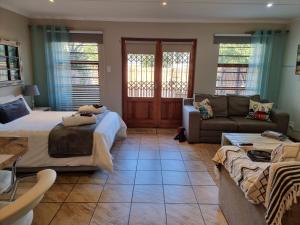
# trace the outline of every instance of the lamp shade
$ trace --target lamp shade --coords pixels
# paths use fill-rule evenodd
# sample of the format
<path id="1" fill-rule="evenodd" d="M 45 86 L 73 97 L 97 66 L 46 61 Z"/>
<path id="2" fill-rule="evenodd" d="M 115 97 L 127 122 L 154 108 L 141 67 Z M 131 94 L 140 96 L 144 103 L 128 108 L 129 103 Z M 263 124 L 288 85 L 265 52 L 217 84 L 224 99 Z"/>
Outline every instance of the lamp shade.
<path id="1" fill-rule="evenodd" d="M 24 96 L 36 96 L 40 95 L 40 93 L 37 85 L 25 85 L 23 93 Z"/>

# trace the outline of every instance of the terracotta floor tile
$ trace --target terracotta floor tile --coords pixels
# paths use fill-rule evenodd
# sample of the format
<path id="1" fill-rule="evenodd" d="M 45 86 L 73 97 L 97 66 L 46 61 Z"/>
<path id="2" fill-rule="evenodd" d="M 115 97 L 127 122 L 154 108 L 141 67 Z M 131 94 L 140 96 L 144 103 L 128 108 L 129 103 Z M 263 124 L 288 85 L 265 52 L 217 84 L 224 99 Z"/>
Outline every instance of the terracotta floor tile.
<path id="1" fill-rule="evenodd" d="M 132 205 L 129 223 L 131 225 L 165 225 L 166 221 L 165 208 L 163 204 L 154 204 L 146 203 L 148 204 L 142 203 L 132 203 Z"/>
<path id="2" fill-rule="evenodd" d="M 94 172 L 85 174 L 79 177 L 78 183 L 82 183 L 95 184 L 105 184 L 108 177 L 108 174 L 102 171 L 96 171 Z"/>
<path id="3" fill-rule="evenodd" d="M 96 203 L 63 203 L 63 205 L 50 224 L 51 225 L 88 225 L 92 217 L 94 210 L 96 206 Z"/>
<path id="4" fill-rule="evenodd" d="M 99 201 L 102 202 L 122 202 L 126 203 L 127 202 L 131 202 L 133 189 L 133 185 L 110 185 L 106 184 L 104 187 L 104 188 Z"/>
<path id="5" fill-rule="evenodd" d="M 182 159 L 185 160 L 202 160 L 203 158 L 199 153 L 192 151 L 181 151 Z"/>
<path id="6" fill-rule="evenodd" d="M 138 155 L 139 151 L 129 151 L 125 150 L 123 151 L 119 151 L 116 157 L 116 159 L 138 159 Z"/>
<path id="7" fill-rule="evenodd" d="M 190 185 L 190 181 L 187 172 L 169 171 L 162 171 L 163 180 L 163 184 L 183 185 Z"/>
<path id="8" fill-rule="evenodd" d="M 166 204 L 167 222 L 168 225 L 205 225 L 198 205 L 196 204 Z"/>
<path id="9" fill-rule="evenodd" d="M 179 145 L 176 144 L 178 143 L 173 144 L 159 143 L 159 150 L 162 151 L 179 151 L 181 150 Z"/>
<path id="10" fill-rule="evenodd" d="M 42 202 L 64 202 L 73 188 L 75 184 L 54 184 L 45 194 L 43 200 L 42 198 Z"/>
<path id="11" fill-rule="evenodd" d="M 58 174 L 56 179 L 55 183 L 64 184 L 74 184 L 78 182 L 79 178 L 79 176 L 73 175 L 66 175 Z"/>
<path id="12" fill-rule="evenodd" d="M 161 161 L 159 160 L 138 160 L 137 170 L 160 170 L 162 169 L 161 165 Z"/>
<path id="13" fill-rule="evenodd" d="M 139 153 L 139 159 L 160 159 L 160 152 L 157 150 L 149 151 L 141 150 Z"/>
<path id="14" fill-rule="evenodd" d="M 136 173 L 135 184 L 162 184 L 162 178 L 161 171 L 137 171 Z"/>
<path id="15" fill-rule="evenodd" d="M 40 203 L 34 210 L 34 215 L 32 225 L 48 225 L 54 217 L 60 208 L 62 203 Z"/>
<path id="16" fill-rule="evenodd" d="M 137 160 L 114 160 L 113 162 L 114 166 L 114 170 L 136 170 L 137 162 Z"/>
<path id="17" fill-rule="evenodd" d="M 155 143 L 153 144 L 141 144 L 140 146 L 140 150 L 143 151 L 158 151 L 159 149 L 159 145 Z"/>
<path id="18" fill-rule="evenodd" d="M 165 159 L 178 160 L 182 160 L 180 151 L 160 151 L 160 153 L 161 159 Z"/>
<path id="19" fill-rule="evenodd" d="M 76 184 L 66 200 L 66 202 L 98 202 L 100 195 L 103 189 L 103 187 L 102 185 L 94 184 Z"/>
<path id="20" fill-rule="evenodd" d="M 130 203 L 99 203 L 97 206 L 92 219 L 90 225 L 126 225 L 128 224 L 130 208 Z"/>
<path id="21" fill-rule="evenodd" d="M 218 188 L 211 176 L 214 176 L 214 166 L 211 159 L 220 145 L 179 143 L 173 140 L 176 132 L 173 130 L 159 135 L 155 134 L 156 129 L 149 129 L 149 134 L 138 133 L 134 130 L 130 131 L 127 139 L 115 142 L 112 151 L 114 158 L 114 172 L 110 174 L 100 171 L 93 173 L 85 173 L 59 174 L 56 183 L 46 194 L 43 200 L 35 209 L 33 225 L 50 225 L 66 225 L 153 225 L 165 225 L 168 221 L 168 225 L 205 225 L 221 225 L 228 225 L 218 205 L 218 192 Z M 27 178 L 19 184 L 17 192 L 19 196 L 31 188 L 35 184 L 36 178 Z"/>
<path id="22" fill-rule="evenodd" d="M 209 174 L 208 172 L 188 172 L 189 177 L 192 184 L 193 185 L 215 185 L 215 183 L 212 178 Z"/>
<path id="23" fill-rule="evenodd" d="M 184 164 L 182 160 L 161 160 L 162 168 L 162 170 L 181 171 L 186 171 Z"/>
<path id="24" fill-rule="evenodd" d="M 135 171 L 115 171 L 109 175 L 107 182 L 109 184 L 134 184 L 135 175 Z"/>
<path id="25" fill-rule="evenodd" d="M 218 187 L 216 186 L 195 186 L 193 187 L 198 203 L 203 204 L 219 204 L 218 195 Z"/>
<path id="26" fill-rule="evenodd" d="M 228 224 L 225 219 L 223 214 L 218 205 L 200 205 L 200 208 L 205 221 L 206 225 L 228 225 Z"/>
<path id="27" fill-rule="evenodd" d="M 132 144 L 122 143 L 119 147 L 120 151 L 139 151 L 140 147 L 140 144 L 138 143 Z"/>
<path id="28" fill-rule="evenodd" d="M 164 203 L 164 198 L 163 189 L 162 185 L 135 185 L 134 189 L 132 202 L 149 203 Z"/>
<path id="29" fill-rule="evenodd" d="M 164 189 L 165 201 L 167 203 L 197 203 L 196 198 L 194 194 L 193 190 L 191 186 L 184 186 L 168 185 L 164 185 Z"/>
<path id="30" fill-rule="evenodd" d="M 199 160 L 197 161 L 184 161 L 184 164 L 187 171 L 198 172 L 202 172 L 207 171 L 207 168 L 204 162 Z"/>

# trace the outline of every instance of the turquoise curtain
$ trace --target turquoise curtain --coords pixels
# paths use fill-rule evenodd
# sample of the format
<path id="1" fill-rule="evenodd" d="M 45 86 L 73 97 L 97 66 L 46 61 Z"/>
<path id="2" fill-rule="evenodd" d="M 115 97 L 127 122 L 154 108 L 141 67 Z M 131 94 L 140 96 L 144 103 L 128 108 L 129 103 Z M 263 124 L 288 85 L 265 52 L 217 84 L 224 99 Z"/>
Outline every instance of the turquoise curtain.
<path id="1" fill-rule="evenodd" d="M 65 27 L 49 26 L 31 26 L 31 32 L 32 38 L 34 81 L 41 88 L 41 96 L 37 98 L 39 106 L 48 104 L 53 110 L 61 111 L 71 109 L 72 107 L 72 97 L 71 95 L 72 91 L 71 70 L 70 55 L 68 49 L 69 33 Z"/>
<path id="2" fill-rule="evenodd" d="M 252 35 L 251 42 L 252 52 L 250 60 L 247 79 L 246 86 L 246 94 L 251 95 L 260 94 L 262 99 L 267 99 L 277 104 L 282 73 L 283 60 L 286 43 L 288 32 L 285 30 L 261 30 L 256 32 Z"/>

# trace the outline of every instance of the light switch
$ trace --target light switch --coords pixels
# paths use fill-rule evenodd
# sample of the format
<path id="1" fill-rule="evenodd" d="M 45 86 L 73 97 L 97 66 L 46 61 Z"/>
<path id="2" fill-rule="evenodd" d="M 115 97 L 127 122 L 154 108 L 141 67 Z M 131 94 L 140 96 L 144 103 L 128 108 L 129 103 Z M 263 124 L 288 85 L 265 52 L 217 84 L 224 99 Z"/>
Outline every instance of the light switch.
<path id="1" fill-rule="evenodd" d="M 108 73 L 112 72 L 111 71 L 111 66 L 110 65 L 106 67 L 107 74 Z"/>

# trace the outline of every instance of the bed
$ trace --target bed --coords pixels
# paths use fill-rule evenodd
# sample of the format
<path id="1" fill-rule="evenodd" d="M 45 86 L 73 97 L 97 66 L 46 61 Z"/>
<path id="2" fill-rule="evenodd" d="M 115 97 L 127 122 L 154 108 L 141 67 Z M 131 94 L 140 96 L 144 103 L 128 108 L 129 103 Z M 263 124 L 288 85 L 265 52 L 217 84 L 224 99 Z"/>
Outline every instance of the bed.
<path id="1" fill-rule="evenodd" d="M 110 155 L 110 150 L 116 138 L 126 138 L 126 125 L 116 112 L 108 112 L 105 117 L 97 126 L 93 135 L 93 148 L 91 156 L 85 156 L 65 158 L 53 158 L 48 155 L 48 137 L 50 132 L 57 124 L 61 122 L 63 116 L 69 116 L 75 112 L 60 112 L 48 111 L 44 112 L 36 111 L 31 111 L 29 114 L 6 124 L 0 124 L 0 137 L 13 137 L 17 136 L 24 137 L 28 137 L 28 142 L 29 148 L 26 154 L 22 157 L 18 163 L 18 167 L 23 169 L 30 168 L 51 167 L 60 168 L 64 168 L 64 170 L 71 170 L 75 168 L 98 167 L 112 172 L 113 167 L 111 153 Z"/>

